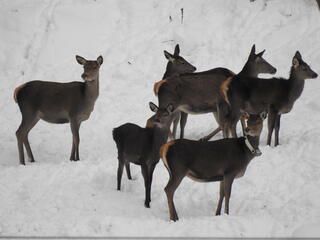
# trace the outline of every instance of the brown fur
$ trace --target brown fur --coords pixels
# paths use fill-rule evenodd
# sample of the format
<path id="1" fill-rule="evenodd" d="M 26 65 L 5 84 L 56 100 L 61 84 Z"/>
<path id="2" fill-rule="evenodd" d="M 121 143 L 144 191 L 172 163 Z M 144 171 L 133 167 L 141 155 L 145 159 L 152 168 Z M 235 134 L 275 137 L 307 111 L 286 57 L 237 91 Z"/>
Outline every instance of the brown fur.
<path id="1" fill-rule="evenodd" d="M 161 80 L 155 83 L 154 86 L 154 90 L 153 88 L 154 91 L 154 93 L 157 97 L 158 95 L 158 93 L 160 88 L 163 83 L 168 82 L 166 81 L 168 80 L 165 79 Z"/>
<path id="2" fill-rule="evenodd" d="M 229 89 L 230 82 L 231 82 L 233 77 L 230 77 L 228 78 L 222 82 L 221 86 L 220 87 L 220 92 L 224 100 L 230 105 L 230 104 L 227 93 Z"/>
<path id="3" fill-rule="evenodd" d="M 168 163 L 167 160 L 166 156 L 168 151 L 170 147 L 171 146 L 175 143 L 174 139 L 173 141 L 168 142 L 162 145 L 160 149 L 160 156 L 164 164 L 168 170 L 169 171 Z"/>
<path id="4" fill-rule="evenodd" d="M 25 87 L 26 83 L 19 85 L 16 89 L 15 87 L 14 94 L 14 99 L 17 104 L 17 96 L 20 90 L 24 87 Z"/>

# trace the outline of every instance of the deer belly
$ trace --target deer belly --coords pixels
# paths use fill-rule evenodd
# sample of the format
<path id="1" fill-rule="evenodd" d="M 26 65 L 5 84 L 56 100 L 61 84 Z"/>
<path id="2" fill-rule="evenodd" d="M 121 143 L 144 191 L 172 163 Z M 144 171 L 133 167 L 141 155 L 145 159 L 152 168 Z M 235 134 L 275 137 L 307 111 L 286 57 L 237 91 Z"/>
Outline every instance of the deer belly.
<path id="1" fill-rule="evenodd" d="M 222 181 L 223 179 L 223 175 L 220 176 L 220 175 L 215 176 L 211 177 L 206 177 L 200 176 L 195 173 L 191 171 L 189 171 L 186 176 L 193 180 L 193 181 L 200 182 L 207 182 Z"/>
<path id="2" fill-rule="evenodd" d="M 206 113 L 215 112 L 216 110 L 216 106 L 208 105 L 197 106 L 189 105 L 183 105 L 178 108 L 178 109 L 183 112 L 190 114 L 196 115 L 197 114 L 202 114 Z"/>
<path id="3" fill-rule="evenodd" d="M 50 113 L 40 112 L 39 115 L 40 118 L 45 121 L 51 123 L 59 124 L 68 123 L 69 121 L 69 120 L 68 116 L 66 112 L 62 112 Z"/>

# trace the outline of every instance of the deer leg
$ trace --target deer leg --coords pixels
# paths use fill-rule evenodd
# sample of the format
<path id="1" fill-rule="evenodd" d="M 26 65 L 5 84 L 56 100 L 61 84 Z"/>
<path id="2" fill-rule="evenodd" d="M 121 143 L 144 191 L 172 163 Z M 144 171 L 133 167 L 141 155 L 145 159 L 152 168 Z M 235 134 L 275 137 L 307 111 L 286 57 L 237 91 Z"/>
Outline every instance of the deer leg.
<path id="1" fill-rule="evenodd" d="M 128 179 L 131 180 L 132 180 L 130 168 L 130 162 L 125 162 L 125 166 Z"/>
<path id="2" fill-rule="evenodd" d="M 216 212 L 216 215 L 220 215 L 221 214 L 221 210 L 224 197 L 224 181 L 222 181 L 224 180 L 220 181 L 220 195 L 218 205 Z"/>
<path id="3" fill-rule="evenodd" d="M 173 140 L 176 139 L 176 133 L 178 124 L 180 120 L 181 112 L 177 112 L 175 117 L 173 121 L 173 125 L 172 138 Z"/>
<path id="4" fill-rule="evenodd" d="M 209 140 L 214 136 L 222 130 L 220 129 L 222 129 L 220 125 L 219 120 L 218 112 L 213 112 L 213 114 L 215 118 L 215 119 L 219 125 L 219 127 L 217 128 L 209 134 L 208 135 L 201 138 L 200 141 L 207 141 Z"/>
<path id="5" fill-rule="evenodd" d="M 278 146 L 279 144 L 279 136 L 280 124 L 281 114 L 280 114 L 278 115 L 277 115 L 275 123 L 275 146 Z"/>
<path id="6" fill-rule="evenodd" d="M 79 141 L 80 143 L 79 133 L 80 123 L 77 121 L 73 119 L 70 122 L 72 134 L 73 136 L 73 144 L 70 159 L 72 161 L 78 161 L 79 159 Z"/>
<path id="7" fill-rule="evenodd" d="M 147 194 L 147 200 L 149 203 L 150 205 L 151 199 L 151 189 L 153 177 L 153 174 L 156 164 L 152 164 L 152 165 L 148 167 L 148 186 L 146 196 Z"/>
<path id="8" fill-rule="evenodd" d="M 232 184 L 234 179 L 235 175 L 231 174 L 232 175 L 228 175 L 224 176 L 224 181 L 223 179 L 224 184 L 224 188 L 225 202 L 225 213 L 228 214 L 229 214 L 229 202 L 231 195 Z"/>
<path id="9" fill-rule="evenodd" d="M 275 111 L 273 110 L 269 110 L 268 119 L 268 132 L 267 145 L 271 146 L 271 140 L 273 131 L 275 126 L 276 118 L 277 115 Z"/>
<path id="10" fill-rule="evenodd" d="M 180 123 L 180 139 L 183 139 L 184 137 L 184 131 L 186 124 L 188 116 L 188 114 L 183 112 L 181 112 Z"/>
<path id="11" fill-rule="evenodd" d="M 198 140 L 203 141 L 208 141 L 214 136 L 221 131 L 221 127 L 220 126 L 217 128 L 208 135 L 204 137 L 203 137 L 200 139 Z"/>
<path id="12" fill-rule="evenodd" d="M 25 144 L 27 151 L 27 153 L 30 158 L 30 159 L 34 161 L 29 142 L 28 141 L 28 134 L 29 132 L 39 120 L 35 116 L 35 114 L 29 114 L 29 116 L 33 116 L 35 117 L 22 116 L 22 121 L 17 131 L 16 132 L 17 141 L 18 145 L 19 157 L 20 164 L 21 164 L 25 165 L 25 161 L 24 154 L 23 144 Z"/>
<path id="13" fill-rule="evenodd" d="M 117 178 L 117 190 L 120 191 L 121 189 L 121 182 L 123 171 L 124 166 L 124 162 L 122 158 L 122 157 L 119 156 L 118 159 L 118 163 Z"/>
<path id="14" fill-rule="evenodd" d="M 28 135 L 30 131 L 37 123 L 37 122 L 41 119 L 37 118 L 33 120 L 31 125 L 28 127 L 26 135 L 24 142 L 25 147 L 27 152 L 28 158 L 30 162 L 35 162 L 32 152 L 28 138 Z"/>
<path id="15" fill-rule="evenodd" d="M 168 205 L 170 217 L 170 220 L 177 221 L 178 219 L 178 217 L 173 200 L 173 197 L 175 192 L 177 188 L 180 184 L 185 175 L 172 175 L 169 180 L 164 190 L 167 196 Z"/>
<path id="16" fill-rule="evenodd" d="M 146 208 L 150 208 L 150 202 L 149 198 L 150 194 L 150 190 L 148 183 L 149 185 L 148 172 L 148 168 L 146 164 L 142 164 L 141 167 L 142 174 L 144 178 L 145 190 L 145 202 L 144 204 Z"/>

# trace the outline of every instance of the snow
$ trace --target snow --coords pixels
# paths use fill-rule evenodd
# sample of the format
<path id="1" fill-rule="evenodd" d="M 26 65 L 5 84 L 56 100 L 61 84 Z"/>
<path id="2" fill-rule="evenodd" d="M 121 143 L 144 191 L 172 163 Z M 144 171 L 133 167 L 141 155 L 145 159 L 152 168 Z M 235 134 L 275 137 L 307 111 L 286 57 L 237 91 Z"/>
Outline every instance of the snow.
<path id="1" fill-rule="evenodd" d="M 144 208 L 144 186 L 139 167 L 132 165 L 133 181 L 129 181 L 124 174 L 122 184 L 122 191 L 116 191 L 117 151 L 111 135 L 112 129 L 126 122 L 132 122 L 142 126 L 152 114 L 148 107 L 148 101 L 158 102 L 152 91 L 153 83 L 161 79 L 165 69 L 166 60 L 162 53 L 164 49 L 172 52 L 176 43 L 180 44 L 181 54 L 201 71 L 220 66 L 226 67 L 235 72 L 240 71 L 254 42 L 258 51 L 266 49 L 265 58 L 278 69 L 276 76 L 288 77 L 291 60 L 296 50 L 300 51 L 303 58 L 316 72 L 320 74 L 320 15 L 314 0 L 257 0 L 252 3 L 247 0 L 236 1 L 228 0 L 183 0 L 138 0 L 64 0 L 2 0 L 0 4 L 0 67 L 1 71 L 0 100 L 0 137 L 0 236 L 16 235 L 21 236 L 97 236 L 238 237 L 320 237 L 320 164 L 319 157 L 320 127 L 319 78 L 306 81 L 304 91 L 289 114 L 283 115 L 280 133 L 280 147 L 266 147 L 266 122 L 262 136 L 261 150 L 264 154 L 251 163 L 244 177 L 235 181 L 230 204 L 230 215 L 213 216 L 218 200 L 219 183 L 200 184 L 185 178 L 176 192 L 175 203 L 180 219 L 177 223 L 170 222 L 166 198 L 163 189 L 168 180 L 168 173 L 160 161 L 154 173 L 151 208 Z M 53 125 L 41 121 L 34 127 L 29 136 L 36 163 L 19 166 L 15 132 L 21 121 L 19 109 L 13 99 L 13 89 L 20 84 L 35 79 L 65 82 L 79 80 L 83 69 L 74 61 L 77 54 L 92 60 L 103 54 L 104 60 L 100 74 L 100 94 L 91 117 L 81 125 L 80 162 L 68 161 L 71 148 L 71 134 L 69 125 Z M 186 138 L 199 139 L 217 126 L 211 114 L 189 116 L 186 131 Z M 184 8 L 184 19 L 182 25 L 180 8 Z"/>

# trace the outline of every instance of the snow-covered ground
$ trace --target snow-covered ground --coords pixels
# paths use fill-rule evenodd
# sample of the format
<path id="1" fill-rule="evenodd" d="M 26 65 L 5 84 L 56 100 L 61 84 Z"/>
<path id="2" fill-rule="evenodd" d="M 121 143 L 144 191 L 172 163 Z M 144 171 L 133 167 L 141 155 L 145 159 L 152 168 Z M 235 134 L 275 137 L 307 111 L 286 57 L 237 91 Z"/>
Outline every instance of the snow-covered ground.
<path id="1" fill-rule="evenodd" d="M 235 181 L 230 204 L 230 215 L 213 216 L 218 200 L 219 183 L 200 184 L 185 178 L 174 196 L 180 220 L 175 223 L 169 221 L 167 202 L 163 189 L 168 179 L 168 174 L 161 161 L 157 166 L 153 180 L 151 209 L 143 208 L 144 186 L 139 166 L 131 166 L 134 181 L 128 181 L 124 174 L 121 192 L 116 191 L 116 171 L 117 167 L 116 148 L 111 135 L 112 129 L 126 122 L 132 122 L 142 125 L 151 114 L 147 102 L 157 100 L 152 91 L 153 83 L 161 79 L 167 62 L 163 55 L 164 49 L 172 52 L 176 43 L 180 44 L 181 54 L 201 71 L 220 66 L 226 67 L 236 72 L 240 70 L 247 57 L 252 44 L 256 43 L 257 51 L 266 49 L 265 58 L 278 69 L 276 76 L 288 77 L 291 60 L 296 50 L 300 51 L 303 58 L 316 72 L 320 74 L 320 14 L 314 0 L 257 0 L 252 3 L 248 0 L 102 0 L 1 0 L 0 5 L 0 68 L 1 72 L 0 97 L 0 235 L 71 236 L 159 236 L 256 237 L 320 236 L 320 148 L 320 79 L 307 80 L 302 96 L 296 103 L 291 113 L 283 116 L 280 134 L 280 146 L 276 148 L 266 146 L 266 125 L 262 137 L 261 150 L 264 154 L 250 164 L 244 177 Z M 100 95 L 90 119 L 81 125 L 80 162 L 70 162 L 71 134 L 69 125 L 54 125 L 40 121 L 30 133 L 30 140 L 36 163 L 19 166 L 15 132 L 21 121 L 19 109 L 13 100 L 13 89 L 23 82 L 36 79 L 66 82 L 80 79 L 82 68 L 74 59 L 77 54 L 93 60 L 102 53 L 104 60 L 100 75 Z M 216 127 L 212 114 L 189 116 L 186 131 L 186 138 L 198 139 Z M 182 25 L 180 8 L 184 8 L 184 17 Z"/>

